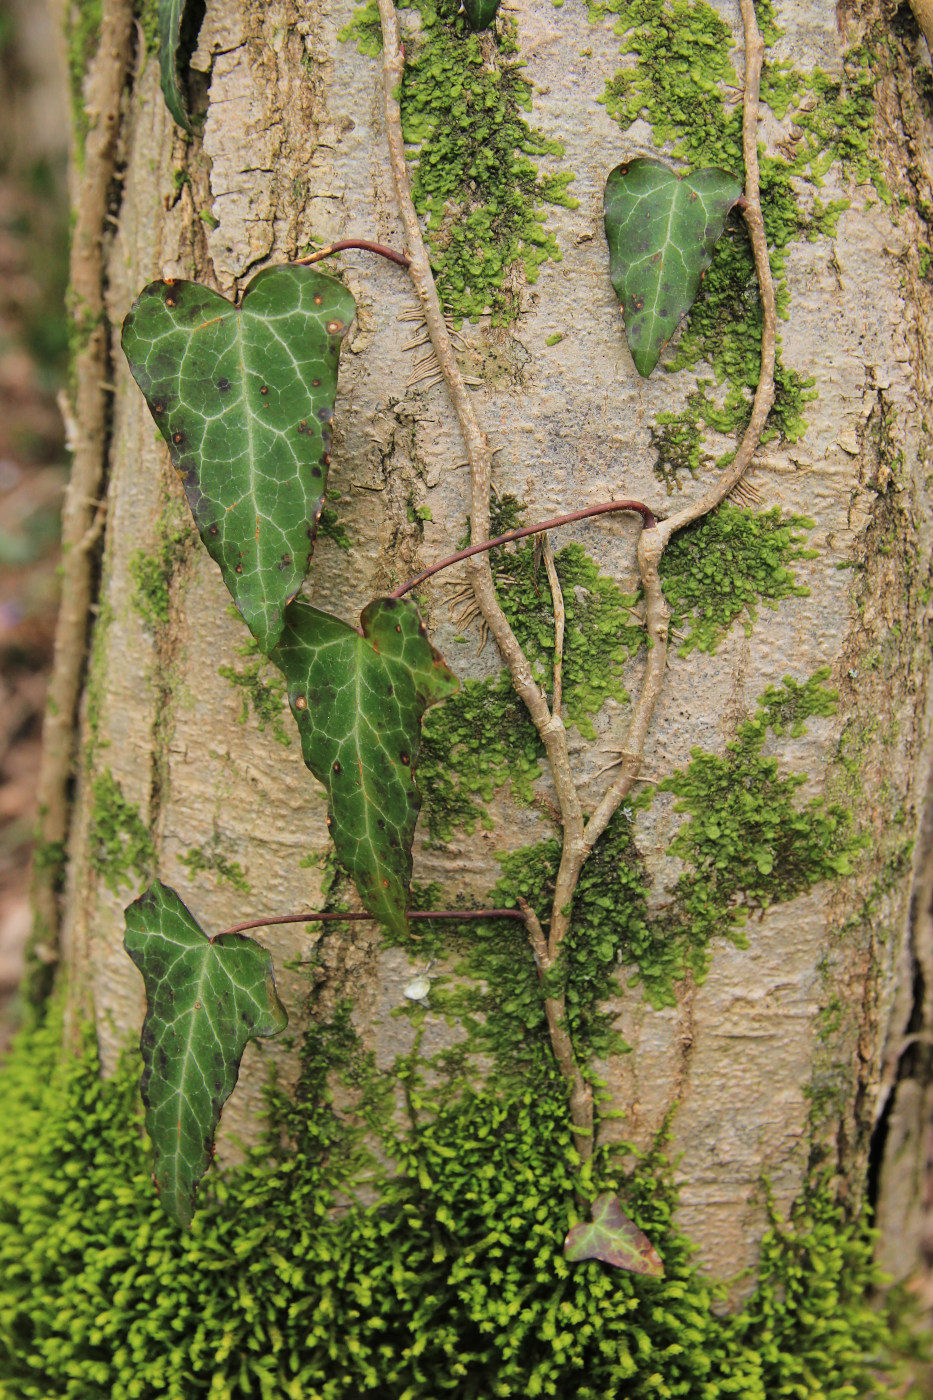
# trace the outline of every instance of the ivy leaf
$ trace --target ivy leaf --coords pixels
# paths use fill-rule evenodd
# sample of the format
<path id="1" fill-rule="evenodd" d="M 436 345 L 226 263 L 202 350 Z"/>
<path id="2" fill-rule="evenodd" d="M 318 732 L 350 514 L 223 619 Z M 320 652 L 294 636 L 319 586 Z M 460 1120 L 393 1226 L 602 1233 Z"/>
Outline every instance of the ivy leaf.
<path id="1" fill-rule="evenodd" d="M 573 1226 L 567 1234 L 564 1246 L 564 1257 L 571 1262 L 596 1259 L 631 1272 L 658 1277 L 664 1276 L 663 1263 L 647 1236 L 625 1214 L 615 1193 L 605 1192 L 597 1196 L 592 1205 L 591 1220 Z"/>
<path id="2" fill-rule="evenodd" d="M 194 129 L 186 112 L 180 86 L 177 63 L 178 50 L 181 40 L 181 29 L 187 0 L 159 0 L 158 15 L 159 43 L 159 55 L 161 86 L 167 107 L 175 122 L 190 134 Z"/>
<path id="3" fill-rule="evenodd" d="M 702 277 L 711 262 L 713 250 L 722 233 L 728 213 L 743 192 L 737 179 L 720 169 L 702 169 L 682 179 L 660 161 L 640 157 L 615 168 L 608 177 L 604 198 L 605 225 L 610 254 L 611 279 L 622 308 L 629 347 L 638 372 L 645 378 L 653 371 L 667 342 L 696 299 Z"/>
<path id="4" fill-rule="evenodd" d="M 298 726 L 305 764 L 329 791 L 328 823 L 338 856 L 354 880 L 366 909 L 392 931 L 407 936 L 412 841 L 421 800 L 415 779 L 424 710 L 458 689 L 458 682 L 430 641 L 414 603 L 381 597 L 368 604 L 361 616 L 361 631 L 301 601 L 288 607 L 283 637 L 270 658 L 285 674 L 290 705 Z"/>
<path id="5" fill-rule="evenodd" d="M 263 270 L 250 283 L 238 307 L 207 287 L 186 281 L 158 280 L 145 288 L 124 320 L 122 342 L 129 365 L 180 473 L 199 532 L 261 649 L 267 654 L 281 633 L 285 605 L 297 592 L 310 564 L 317 526 L 324 504 L 341 341 L 356 311 L 353 297 L 340 282 L 312 268 L 288 266 Z"/>
<path id="6" fill-rule="evenodd" d="M 144 977 L 148 1005 L 140 1038 L 144 1066 L 140 1089 L 146 1110 L 146 1126 L 154 1147 L 154 1178 L 166 1211 L 184 1227 L 191 1221 L 197 1184 L 209 1166 L 222 1106 L 236 1085 L 241 1057 L 248 1039 L 274 1035 L 286 1027 L 288 1017 L 276 994 L 271 956 L 257 942 L 239 934 L 224 934 L 210 941 L 174 890 L 157 881 L 126 909 L 125 949 Z"/>
<path id="7" fill-rule="evenodd" d="M 470 28 L 475 32 L 483 30 L 492 26 L 499 8 L 500 0 L 462 0 L 463 6 Z"/>

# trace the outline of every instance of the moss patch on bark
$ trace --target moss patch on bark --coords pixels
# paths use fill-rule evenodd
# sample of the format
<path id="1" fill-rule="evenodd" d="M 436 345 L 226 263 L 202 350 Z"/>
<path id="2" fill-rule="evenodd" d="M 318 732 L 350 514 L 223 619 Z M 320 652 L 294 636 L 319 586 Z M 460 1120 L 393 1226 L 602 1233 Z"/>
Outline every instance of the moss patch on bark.
<path id="1" fill-rule="evenodd" d="M 787 1223 L 775 1219 L 765 1238 L 757 1290 L 739 1313 L 723 1312 L 721 1291 L 696 1272 L 688 1242 L 673 1224 L 675 1195 L 662 1154 L 597 1163 L 598 1184 L 621 1192 L 626 1210 L 659 1246 L 667 1271 L 661 1280 L 641 1279 L 595 1263 L 567 1266 L 560 1248 L 574 1209 L 568 1126 L 559 1091 L 545 1098 L 528 1091 L 501 1100 L 480 1092 L 442 1103 L 411 1070 L 406 1080 L 409 1127 L 390 1136 L 393 1165 L 377 1206 L 337 1200 L 330 1146 L 332 1114 L 310 1079 L 298 1104 L 273 1096 L 267 1139 L 238 1170 L 209 1177 L 203 1206 L 186 1232 L 165 1217 L 152 1187 L 136 1092 L 135 1055 L 104 1082 L 90 1033 L 80 1056 L 63 1061 L 58 1016 L 22 1037 L 0 1076 L 0 1134 L 6 1146 L 0 1188 L 0 1385 L 8 1400 L 257 1400 L 435 1399 L 439 1396 L 558 1396 L 573 1400 L 668 1396 L 770 1400 L 782 1394 L 841 1400 L 886 1382 L 895 1338 L 891 1318 L 866 1301 L 880 1281 L 865 1223 L 847 1218 L 824 1185 L 814 1184 Z M 362 1072 L 350 1027 L 338 1034 L 344 1065 Z"/>

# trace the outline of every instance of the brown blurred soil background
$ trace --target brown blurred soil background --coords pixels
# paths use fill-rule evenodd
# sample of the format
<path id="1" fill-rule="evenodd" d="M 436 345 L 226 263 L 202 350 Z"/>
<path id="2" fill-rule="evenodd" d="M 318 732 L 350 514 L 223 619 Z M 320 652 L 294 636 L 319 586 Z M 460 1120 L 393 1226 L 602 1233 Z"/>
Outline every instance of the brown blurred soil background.
<path id="1" fill-rule="evenodd" d="M 64 301 L 67 278 L 66 160 L 69 120 L 66 77 L 54 7 L 31 0 L 0 0 L 0 1052 L 17 1018 L 17 989 L 30 922 L 28 893 L 43 704 L 51 653 L 57 597 L 58 517 L 67 470 L 65 434 L 57 400 L 66 388 L 67 342 Z"/>

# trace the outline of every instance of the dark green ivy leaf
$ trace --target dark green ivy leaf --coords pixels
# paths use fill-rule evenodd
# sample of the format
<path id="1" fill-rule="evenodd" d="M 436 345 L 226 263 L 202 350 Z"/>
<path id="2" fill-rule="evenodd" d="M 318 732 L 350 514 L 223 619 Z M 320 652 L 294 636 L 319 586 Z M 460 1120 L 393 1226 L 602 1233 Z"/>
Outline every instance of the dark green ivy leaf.
<path id="1" fill-rule="evenodd" d="M 144 1065 L 141 1087 L 147 1129 L 154 1147 L 154 1177 L 164 1209 L 183 1226 L 190 1224 L 197 1185 L 211 1161 L 215 1131 L 223 1105 L 236 1085 L 242 1053 L 249 1038 L 272 1036 L 286 1027 L 288 1017 L 277 996 L 270 954 L 253 940 L 238 934 L 224 934 L 210 941 L 174 890 L 157 882 L 126 909 L 125 949 L 144 977 L 147 1005 L 140 1044 Z"/>
<path id="2" fill-rule="evenodd" d="M 703 274 L 711 262 L 713 250 L 722 233 L 728 213 L 741 195 L 741 185 L 734 177 L 719 169 L 704 169 L 680 179 L 674 171 L 654 159 L 639 158 L 616 167 L 608 177 L 604 197 L 605 229 L 610 252 L 611 279 L 622 309 L 628 342 L 637 371 L 646 378 L 654 369 L 667 342 L 696 299 Z"/>
<path id="3" fill-rule="evenodd" d="M 167 107 L 175 122 L 188 132 L 192 132 L 192 125 L 185 108 L 180 86 L 177 62 L 179 45 L 181 40 L 181 28 L 187 0 L 159 0 L 158 15 L 159 39 L 159 55 L 161 86 Z"/>
<path id="4" fill-rule="evenodd" d="M 475 32 L 489 28 L 493 23 L 499 8 L 500 0 L 462 0 L 464 10 L 471 29 Z"/>
<path id="5" fill-rule="evenodd" d="M 122 342 L 127 359 L 180 474 L 199 532 L 261 649 L 267 654 L 281 634 L 284 608 L 297 591 L 309 567 L 318 522 L 324 504 L 341 341 L 356 311 L 353 296 L 340 282 L 312 268 L 285 266 L 263 270 L 251 281 L 238 307 L 207 287 L 185 281 L 158 280 L 145 288 L 124 320 Z"/>
<path id="6" fill-rule="evenodd" d="M 592 1205 L 591 1220 L 573 1226 L 566 1236 L 564 1247 L 564 1257 L 571 1262 L 596 1259 L 627 1271 L 657 1277 L 663 1276 L 664 1268 L 662 1261 L 648 1238 L 623 1212 L 617 1196 L 608 1191 L 597 1196 Z"/>
<path id="7" fill-rule="evenodd" d="M 459 684 L 429 640 L 417 609 L 411 601 L 383 598 L 372 601 L 361 613 L 361 631 L 298 600 L 288 607 L 282 639 L 270 657 L 286 677 L 290 705 L 299 729 L 305 763 L 326 788 L 330 799 L 328 822 L 337 854 L 356 884 L 365 908 L 395 933 L 406 934 L 412 864 L 411 849 L 421 799 L 415 780 L 424 710 L 454 692 Z"/>

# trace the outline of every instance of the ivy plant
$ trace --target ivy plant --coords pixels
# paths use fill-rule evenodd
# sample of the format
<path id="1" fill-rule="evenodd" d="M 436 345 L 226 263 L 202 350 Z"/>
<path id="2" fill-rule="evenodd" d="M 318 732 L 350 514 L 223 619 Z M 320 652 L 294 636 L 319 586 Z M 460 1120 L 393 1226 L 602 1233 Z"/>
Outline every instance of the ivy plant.
<path id="1" fill-rule="evenodd" d="M 183 482 L 195 523 L 262 655 L 282 672 L 307 767 L 327 791 L 330 828 L 337 854 L 357 887 L 364 911 L 259 917 L 208 938 L 175 893 L 158 880 L 127 909 L 126 948 L 145 978 L 148 1005 L 142 1038 L 144 1098 L 163 1203 L 180 1223 L 190 1221 L 198 1181 L 209 1163 L 217 1123 L 249 1038 L 274 1034 L 286 1024 L 267 952 L 242 933 L 269 923 L 374 917 L 396 940 L 408 938 L 412 918 L 512 918 L 522 922 L 540 979 L 540 1018 L 566 1089 L 574 1145 L 578 1206 L 590 1216 L 570 1228 L 564 1256 L 658 1276 L 664 1263 L 613 1193 L 595 1190 L 589 1170 L 596 1134 L 594 1089 L 574 1041 L 567 995 L 567 938 L 581 869 L 638 779 L 645 736 L 663 683 L 670 616 L 658 567 L 672 534 L 720 506 L 751 460 L 773 400 L 775 306 L 758 195 L 757 156 L 749 167 L 746 195 L 732 175 L 711 168 L 682 175 L 655 159 L 638 158 L 611 170 L 604 193 L 610 276 L 619 298 L 636 370 L 647 377 L 695 299 L 730 210 L 738 204 L 752 236 L 763 306 L 762 372 L 748 429 L 731 464 L 699 501 L 663 521 L 640 501 L 613 500 L 490 538 L 491 455 L 455 360 L 411 194 L 398 99 L 405 63 L 393 0 L 378 0 L 383 49 L 386 131 L 408 252 L 400 253 L 363 239 L 336 243 L 297 263 L 266 268 L 252 279 L 237 304 L 196 283 L 163 279 L 143 289 L 123 324 L 123 349 Z M 354 300 L 341 281 L 310 266 L 349 246 L 370 250 L 408 269 L 466 445 L 472 481 L 471 544 L 364 608 L 358 629 L 300 599 L 326 494 L 341 344 L 355 315 Z M 472 556 L 476 608 L 492 634 L 547 752 L 560 807 L 563 844 L 547 931 L 524 895 L 506 910 L 412 910 L 412 845 L 419 806 L 417 767 L 424 711 L 453 694 L 458 685 L 407 594 L 439 570 Z M 640 514 L 639 567 L 648 647 L 644 675 L 616 776 L 586 819 L 561 717 L 565 609 L 547 532 L 606 511 Z M 553 604 L 554 642 L 547 695 L 496 598 L 487 551 L 530 535 L 537 535 Z M 190 130 L 177 69 L 185 0 L 160 0 L 161 65 L 165 98 L 175 120 Z M 496 0 L 465 0 L 468 22 L 476 30 L 495 23 Z M 753 8 L 743 0 L 747 65 L 761 62 Z M 743 109 L 746 151 L 755 152 L 756 98 Z"/>

